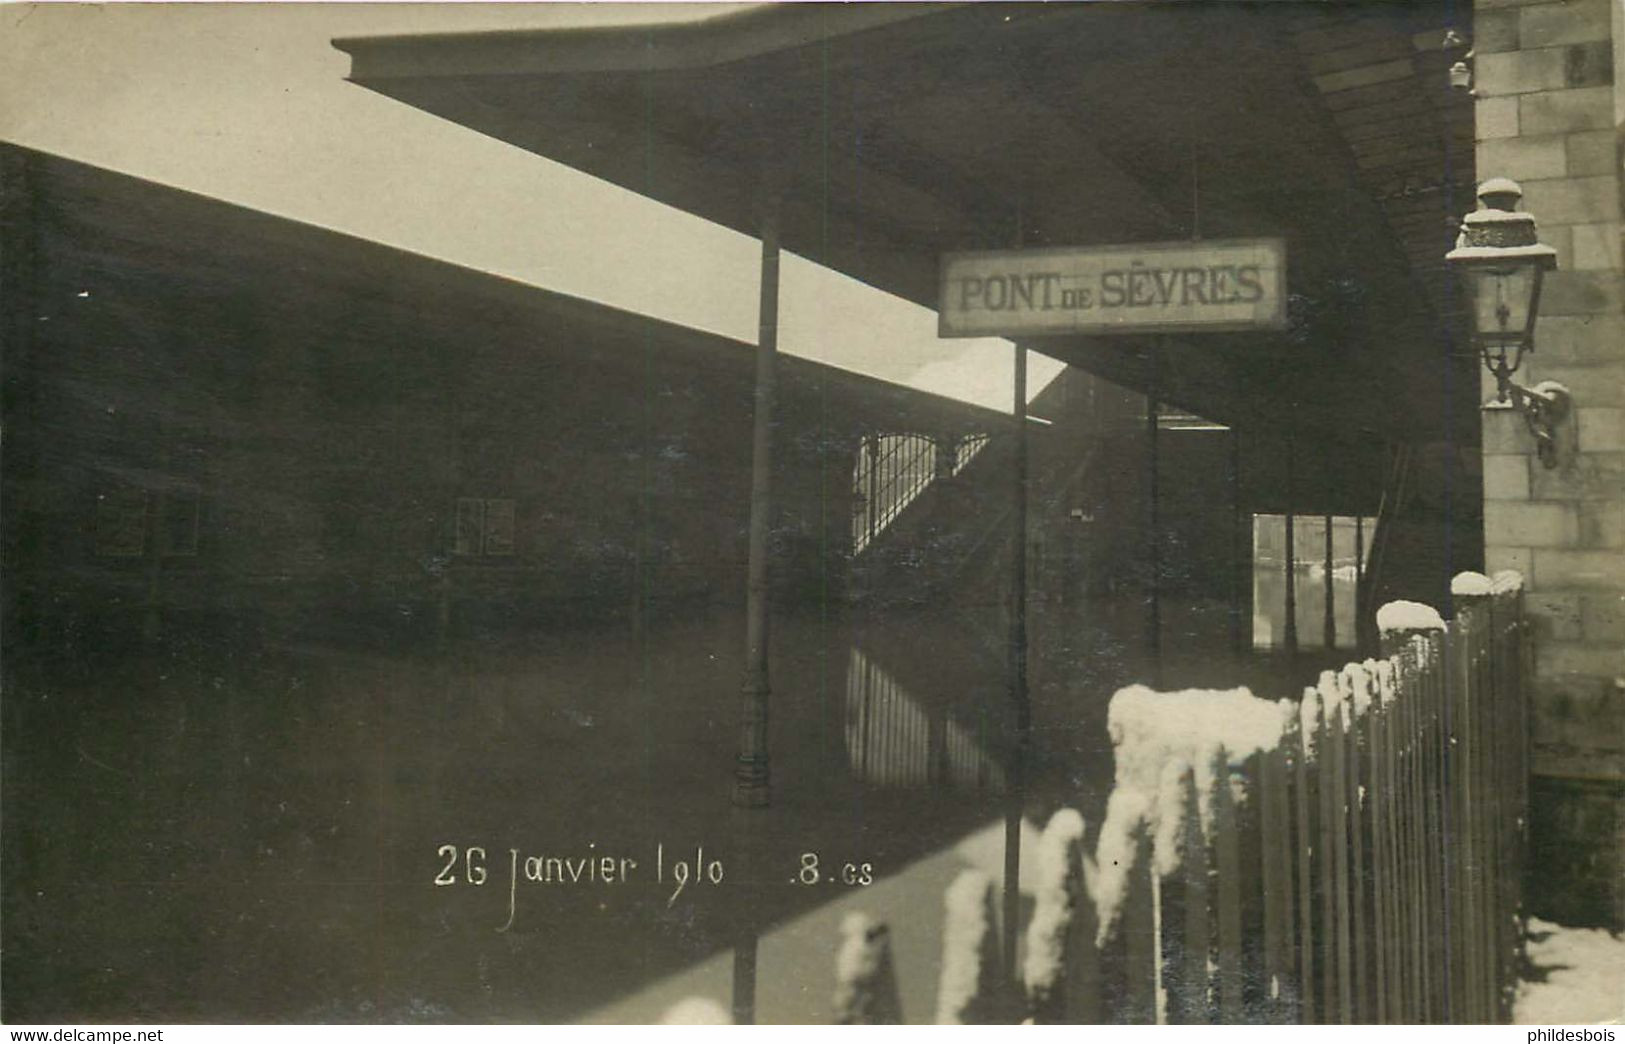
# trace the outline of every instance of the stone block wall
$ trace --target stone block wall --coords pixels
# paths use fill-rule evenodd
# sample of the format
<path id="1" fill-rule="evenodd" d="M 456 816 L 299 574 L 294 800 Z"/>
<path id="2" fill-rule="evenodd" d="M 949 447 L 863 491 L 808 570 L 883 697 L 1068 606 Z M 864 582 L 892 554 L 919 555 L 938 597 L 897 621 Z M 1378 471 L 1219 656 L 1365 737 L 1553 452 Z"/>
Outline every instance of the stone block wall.
<path id="1" fill-rule="evenodd" d="M 1572 922 L 1625 922 L 1625 594 L 1625 266 L 1622 262 L 1621 127 L 1625 109 L 1620 93 L 1622 0 L 1477 0 L 1473 31 L 1477 176 L 1509 176 L 1524 187 L 1523 207 L 1536 217 L 1541 240 L 1557 248 L 1559 269 L 1546 277 L 1533 355 L 1515 378 L 1526 386 L 1553 379 L 1572 392 L 1572 409 L 1559 430 L 1557 467 L 1545 468 L 1519 415 L 1494 404 L 1494 381 L 1484 373 L 1483 433 L 1486 563 L 1489 570 L 1516 569 L 1525 575 L 1536 628 L 1536 689 L 1531 727 L 1534 746 L 1536 859 L 1533 886 L 1537 911 Z"/>

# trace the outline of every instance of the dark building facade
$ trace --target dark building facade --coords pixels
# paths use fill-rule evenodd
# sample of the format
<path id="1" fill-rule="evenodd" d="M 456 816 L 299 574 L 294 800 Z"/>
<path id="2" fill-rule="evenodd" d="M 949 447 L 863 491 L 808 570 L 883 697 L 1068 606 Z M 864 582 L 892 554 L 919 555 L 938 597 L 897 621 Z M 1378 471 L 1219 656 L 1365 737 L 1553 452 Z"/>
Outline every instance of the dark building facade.
<path id="1" fill-rule="evenodd" d="M 691 603 L 726 604 L 742 598 L 752 381 L 749 347 L 17 149 L 7 149 L 10 347 L 7 353 L 7 552 L 18 631 L 61 642 L 82 631 L 111 636 L 222 613 L 325 639 L 431 635 L 448 625 L 534 618 L 597 620 Z M 774 529 L 780 593 L 791 602 L 844 591 L 851 553 L 852 467 L 863 437 L 894 430 L 945 440 L 984 434 L 1003 419 L 993 413 L 792 357 L 786 361 L 778 432 L 781 511 Z"/>

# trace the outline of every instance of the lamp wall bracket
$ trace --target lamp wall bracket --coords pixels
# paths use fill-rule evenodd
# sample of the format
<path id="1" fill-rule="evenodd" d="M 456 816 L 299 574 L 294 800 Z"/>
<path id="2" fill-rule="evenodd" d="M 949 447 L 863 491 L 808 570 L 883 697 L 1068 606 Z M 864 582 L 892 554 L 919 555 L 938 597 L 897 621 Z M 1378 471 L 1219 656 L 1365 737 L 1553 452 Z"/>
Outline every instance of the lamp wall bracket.
<path id="1" fill-rule="evenodd" d="M 1526 388 L 1504 376 L 1497 374 L 1500 385 L 1500 401 L 1507 402 L 1519 413 L 1536 443 L 1537 455 L 1546 469 L 1556 468 L 1558 460 L 1556 433 L 1557 426 L 1570 414 L 1571 396 L 1566 388 L 1553 382 L 1544 382 L 1533 389 Z"/>

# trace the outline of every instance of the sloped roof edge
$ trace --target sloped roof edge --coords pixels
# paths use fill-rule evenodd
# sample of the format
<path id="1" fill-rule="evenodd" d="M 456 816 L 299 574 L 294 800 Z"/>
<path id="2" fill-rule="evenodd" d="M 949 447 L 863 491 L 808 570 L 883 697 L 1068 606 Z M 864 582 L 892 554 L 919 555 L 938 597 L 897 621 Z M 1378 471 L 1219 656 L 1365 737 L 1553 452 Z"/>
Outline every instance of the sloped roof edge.
<path id="1" fill-rule="evenodd" d="M 691 21 L 632 25 L 335 38 L 331 45 L 352 57 L 351 81 L 365 81 L 407 77 L 436 77 L 654 71 L 707 68 L 840 37 L 961 6 L 938 3 L 797 3 L 760 4 L 743 10 Z"/>

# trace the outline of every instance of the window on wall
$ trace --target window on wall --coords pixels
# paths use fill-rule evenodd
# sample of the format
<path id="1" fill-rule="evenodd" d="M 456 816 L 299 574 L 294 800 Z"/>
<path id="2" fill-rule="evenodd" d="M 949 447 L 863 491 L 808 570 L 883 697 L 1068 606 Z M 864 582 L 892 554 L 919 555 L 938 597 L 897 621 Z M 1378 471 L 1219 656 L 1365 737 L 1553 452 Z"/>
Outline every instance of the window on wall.
<path id="1" fill-rule="evenodd" d="M 1370 554 L 1375 521 L 1369 517 L 1313 515 L 1293 515 L 1290 520 L 1291 539 L 1288 543 L 1288 516 L 1277 514 L 1254 515 L 1253 570 L 1253 646 L 1259 650 L 1288 647 L 1289 618 L 1293 623 L 1297 648 L 1322 648 L 1327 647 L 1329 607 L 1331 648 L 1357 647 L 1357 590 Z"/>
<path id="2" fill-rule="evenodd" d="M 460 556 L 480 556 L 503 557 L 513 555 L 515 546 L 515 501 L 507 498 L 459 498 L 456 505 L 455 528 L 453 547 L 454 553 Z"/>

